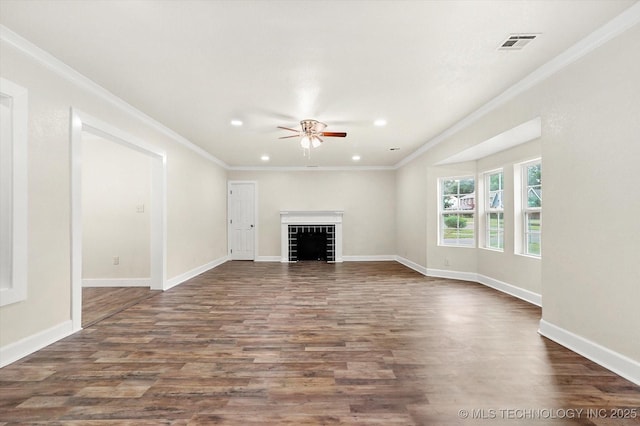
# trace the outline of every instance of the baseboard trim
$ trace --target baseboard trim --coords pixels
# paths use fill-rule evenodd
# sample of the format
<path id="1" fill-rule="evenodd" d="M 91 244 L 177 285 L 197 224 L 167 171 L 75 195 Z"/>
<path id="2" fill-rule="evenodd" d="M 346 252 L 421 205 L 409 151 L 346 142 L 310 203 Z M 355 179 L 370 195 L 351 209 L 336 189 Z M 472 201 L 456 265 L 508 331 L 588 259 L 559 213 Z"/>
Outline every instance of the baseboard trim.
<path id="1" fill-rule="evenodd" d="M 198 275 L 223 264 L 229 260 L 229 256 L 224 256 L 222 257 L 203 265 L 167 280 L 164 290 L 170 289 Z"/>
<path id="2" fill-rule="evenodd" d="M 254 261 L 257 262 L 279 262 L 281 261 L 281 257 L 279 256 L 257 256 Z"/>
<path id="3" fill-rule="evenodd" d="M 345 262 L 359 262 L 382 261 L 394 261 L 396 256 L 390 255 L 353 255 L 349 256 L 343 255 L 342 259 Z"/>
<path id="4" fill-rule="evenodd" d="M 618 375 L 640 386 L 640 362 L 634 360 L 569 331 L 553 324 L 542 319 L 539 324 L 539 334 L 600 365 Z"/>
<path id="5" fill-rule="evenodd" d="M 542 298 L 540 294 L 506 283 L 484 275 L 470 272 L 464 272 L 426 268 L 400 256 L 396 256 L 394 260 L 426 276 L 437 278 L 443 278 L 475 282 L 489 287 L 540 307 L 542 306 Z"/>
<path id="6" fill-rule="evenodd" d="M 414 262 L 400 256 L 396 256 L 395 259 L 397 262 L 426 276 L 427 274 L 427 268 L 420 265 Z"/>
<path id="7" fill-rule="evenodd" d="M 82 279 L 82 288 L 89 287 L 150 287 L 151 282 L 151 278 L 119 278 L 115 279 Z"/>
<path id="8" fill-rule="evenodd" d="M 455 271 L 449 270 L 444 270 L 428 268 L 426 270 L 426 275 L 430 277 L 441 278 L 445 278 L 457 280 L 467 281 L 478 282 L 478 274 L 470 272 Z"/>
<path id="9" fill-rule="evenodd" d="M 49 345 L 74 333 L 71 320 L 68 320 L 55 326 L 24 338 L 16 342 L 0 347 L 0 368 L 15 362 Z"/>
<path id="10" fill-rule="evenodd" d="M 330 262 L 331 263 L 354 262 L 382 261 L 395 261 L 396 257 L 392 255 L 356 255 L 348 256 L 342 255 L 342 261 Z M 259 256 L 255 258 L 255 262 L 271 262 L 292 263 L 296 262 L 282 261 L 281 256 Z"/>
<path id="11" fill-rule="evenodd" d="M 515 297 L 532 304 L 541 307 L 542 305 L 542 296 L 539 294 L 492 278 L 481 274 L 477 274 L 477 282 L 484 285 Z"/>

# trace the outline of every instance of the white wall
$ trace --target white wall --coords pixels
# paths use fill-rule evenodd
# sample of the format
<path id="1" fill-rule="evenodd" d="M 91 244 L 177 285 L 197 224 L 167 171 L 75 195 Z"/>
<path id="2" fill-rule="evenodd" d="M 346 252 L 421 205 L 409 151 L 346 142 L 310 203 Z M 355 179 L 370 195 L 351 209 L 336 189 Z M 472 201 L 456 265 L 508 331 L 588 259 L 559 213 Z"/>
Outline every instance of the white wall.
<path id="1" fill-rule="evenodd" d="M 640 51 L 640 27 L 636 25 L 618 38 L 610 41 L 550 77 L 488 113 L 399 170 L 399 176 L 411 175 L 413 179 L 398 179 L 399 183 L 417 188 L 422 184 L 423 172 L 427 175 L 427 235 L 427 267 L 442 269 L 445 256 L 452 260 L 452 269 L 488 275 L 519 287 L 542 294 L 543 320 L 584 343 L 588 350 L 611 353 L 637 370 L 640 362 L 640 308 L 640 267 L 640 221 L 634 219 L 640 207 L 636 178 L 640 156 L 640 79 L 640 56 L 629 53 Z M 541 155 L 543 163 L 543 256 L 541 262 L 513 255 L 511 246 L 502 255 L 481 250 L 438 247 L 436 237 L 436 182 L 439 176 L 466 172 L 479 172 L 502 165 L 507 170 L 513 163 Z M 535 143 L 471 163 L 438 167 L 433 165 L 439 161 L 537 116 L 542 118 L 542 137 Z M 399 238 L 398 254 L 412 248 L 403 238 Z M 400 220 L 397 235 L 407 235 L 409 231 Z M 407 171 L 411 167 L 422 167 L 425 172 Z"/>
<path id="2" fill-rule="evenodd" d="M 178 143 L 169 135 L 112 103 L 55 72 L 30 56 L 3 41 L 0 44 L 0 76 L 29 89 L 28 211 L 28 300 L 0 307 L 0 355 L 15 347 L 9 345 L 20 343 L 18 350 L 27 346 L 34 339 L 41 342 L 69 328 L 71 310 L 70 243 L 70 107 L 76 108 L 133 136 L 165 151 L 167 155 L 167 277 L 170 279 L 217 260 L 226 258 L 226 171 L 215 163 Z"/>
<path id="3" fill-rule="evenodd" d="M 216 260 L 225 258 L 227 254 L 227 227 L 226 223 L 227 211 L 226 199 L 227 173 L 225 169 L 213 165 L 210 161 L 195 153 L 173 145 L 167 149 L 168 160 L 168 193 L 167 197 L 168 233 L 168 254 L 167 277 L 172 278 Z"/>
<path id="4" fill-rule="evenodd" d="M 135 150 L 90 134 L 85 132 L 83 136 L 82 157 L 82 279 L 123 279 L 150 278 L 150 220 L 151 198 L 151 158 Z M 118 265 L 114 265 L 113 257 L 119 257 Z"/>
<path id="5" fill-rule="evenodd" d="M 548 182 L 545 187 L 543 281 L 543 319 L 573 333 L 640 362 L 640 222 L 637 218 L 640 207 L 640 190 L 637 184 L 640 158 L 640 55 L 630 52 L 640 52 L 640 24 L 564 70 L 541 87 L 542 92 L 538 95 L 545 103 L 547 130 L 543 143 L 544 178 Z"/>
<path id="6" fill-rule="evenodd" d="M 258 210 L 259 214 L 258 231 L 258 256 L 280 256 L 280 210 L 344 210 L 343 223 L 343 256 L 394 256 L 395 249 L 395 171 L 230 171 L 228 180 L 250 180 L 258 182 Z"/>
<path id="7" fill-rule="evenodd" d="M 428 201 L 425 156 L 420 158 L 397 170 L 396 177 L 396 254 L 402 258 L 426 268 L 427 260 L 427 221 L 426 223 Z"/>

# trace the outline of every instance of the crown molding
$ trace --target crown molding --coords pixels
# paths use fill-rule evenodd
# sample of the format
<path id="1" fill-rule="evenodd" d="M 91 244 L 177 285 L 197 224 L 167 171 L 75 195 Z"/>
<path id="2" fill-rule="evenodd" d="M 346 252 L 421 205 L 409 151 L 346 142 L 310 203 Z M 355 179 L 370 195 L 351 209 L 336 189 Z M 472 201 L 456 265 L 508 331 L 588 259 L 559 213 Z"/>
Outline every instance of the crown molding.
<path id="1" fill-rule="evenodd" d="M 538 68 L 523 79 L 510 87 L 475 111 L 429 140 L 419 148 L 392 166 L 332 167 L 254 167 L 230 166 L 169 128 L 134 107 L 48 53 L 4 26 L 0 24 L 0 39 L 44 65 L 54 72 L 117 107 L 203 157 L 227 170 L 238 171 L 338 171 L 395 170 L 407 164 L 475 122 L 490 112 L 546 79 L 640 22 L 640 2 L 637 2 L 619 15 L 550 61 Z"/>
<path id="2" fill-rule="evenodd" d="M 147 115 L 112 93 L 50 54 L 6 27 L 0 24 L 0 39 L 43 65 L 50 70 L 81 88 L 90 92 L 124 112 L 138 119 L 147 125 L 156 130 L 208 160 L 228 170 L 228 165 L 176 132 Z"/>
<path id="3" fill-rule="evenodd" d="M 311 172 L 312 171 L 390 171 L 398 169 L 394 166 L 320 166 L 316 167 L 300 166 L 230 166 L 226 169 L 230 171 L 294 171 L 298 172 L 307 171 Z"/>
<path id="4" fill-rule="evenodd" d="M 637 2 L 625 11 L 584 38 L 580 41 L 537 69 L 515 84 L 510 87 L 475 111 L 431 139 L 415 151 L 395 164 L 394 168 L 399 168 L 405 165 L 475 122 L 490 112 L 503 105 L 517 96 L 548 78 L 607 42 L 640 23 L 640 2 Z"/>

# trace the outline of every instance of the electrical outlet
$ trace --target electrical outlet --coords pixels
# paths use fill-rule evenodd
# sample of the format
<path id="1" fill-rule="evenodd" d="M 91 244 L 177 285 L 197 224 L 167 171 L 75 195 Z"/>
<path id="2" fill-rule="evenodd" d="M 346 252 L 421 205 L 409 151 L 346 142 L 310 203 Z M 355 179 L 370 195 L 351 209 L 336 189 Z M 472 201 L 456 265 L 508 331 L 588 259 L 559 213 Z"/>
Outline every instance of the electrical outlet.
<path id="1" fill-rule="evenodd" d="M 119 265 L 119 256 L 114 256 L 113 259 L 113 265 Z"/>
<path id="2" fill-rule="evenodd" d="M 448 258 L 445 258 L 444 261 L 444 266 L 450 266 L 450 263 Z"/>

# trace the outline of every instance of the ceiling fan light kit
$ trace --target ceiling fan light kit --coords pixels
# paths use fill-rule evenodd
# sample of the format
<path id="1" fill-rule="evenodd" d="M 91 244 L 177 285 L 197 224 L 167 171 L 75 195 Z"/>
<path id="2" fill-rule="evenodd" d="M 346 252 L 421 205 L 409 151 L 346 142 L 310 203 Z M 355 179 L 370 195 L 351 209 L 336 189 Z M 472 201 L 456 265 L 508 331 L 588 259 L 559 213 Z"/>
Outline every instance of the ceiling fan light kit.
<path id="1" fill-rule="evenodd" d="M 313 119 L 307 119 L 300 121 L 301 130 L 298 130 L 286 127 L 280 126 L 277 128 L 295 132 L 297 135 L 279 137 L 281 139 L 295 137 L 301 137 L 300 144 L 303 149 L 303 155 L 308 155 L 310 159 L 310 148 L 317 148 L 324 142 L 319 136 L 328 137 L 346 137 L 347 133 L 345 132 L 324 132 L 324 130 L 327 126 L 327 124 L 321 122 Z"/>

